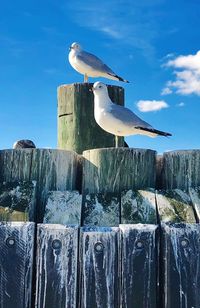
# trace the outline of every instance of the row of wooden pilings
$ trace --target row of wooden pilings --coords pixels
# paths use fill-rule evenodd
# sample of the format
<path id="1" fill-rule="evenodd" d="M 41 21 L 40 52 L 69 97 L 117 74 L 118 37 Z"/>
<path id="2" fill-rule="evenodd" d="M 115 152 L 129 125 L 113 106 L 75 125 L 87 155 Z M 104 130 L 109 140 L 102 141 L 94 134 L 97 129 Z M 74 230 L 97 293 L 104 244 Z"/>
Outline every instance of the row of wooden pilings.
<path id="1" fill-rule="evenodd" d="M 1 277 L 0 292 L 1 308 L 43 307 L 48 308 L 80 307 L 89 308 L 99 307 L 104 308 L 132 307 L 141 308 L 168 307 L 172 308 L 185 307 L 200 308 L 200 240 L 200 188 L 200 150 L 164 152 L 163 156 L 157 156 L 155 151 L 143 149 L 113 148 L 86 150 L 81 156 L 72 151 L 39 149 L 0 150 L 0 215 L 1 219 L 0 232 L 0 273 Z"/>

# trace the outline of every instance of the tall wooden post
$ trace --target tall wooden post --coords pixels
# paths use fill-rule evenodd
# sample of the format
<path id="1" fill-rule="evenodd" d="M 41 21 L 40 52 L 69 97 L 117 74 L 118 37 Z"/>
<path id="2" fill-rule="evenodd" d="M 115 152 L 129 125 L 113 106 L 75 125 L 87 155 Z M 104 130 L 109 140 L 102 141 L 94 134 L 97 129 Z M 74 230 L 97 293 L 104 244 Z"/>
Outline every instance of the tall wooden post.
<path id="1" fill-rule="evenodd" d="M 115 141 L 114 136 L 108 133 L 99 127 L 94 118 L 94 97 L 92 92 L 90 91 L 93 84 L 83 83 L 75 83 L 68 85 L 63 85 L 58 88 L 58 148 L 61 149 L 72 150 L 80 154 L 85 150 L 96 148 L 111 147 L 115 146 Z M 108 85 L 108 89 L 109 95 L 112 101 L 123 106 L 124 102 L 124 89 L 121 87 Z M 120 137 L 119 140 L 119 146 L 124 146 L 124 138 Z"/>

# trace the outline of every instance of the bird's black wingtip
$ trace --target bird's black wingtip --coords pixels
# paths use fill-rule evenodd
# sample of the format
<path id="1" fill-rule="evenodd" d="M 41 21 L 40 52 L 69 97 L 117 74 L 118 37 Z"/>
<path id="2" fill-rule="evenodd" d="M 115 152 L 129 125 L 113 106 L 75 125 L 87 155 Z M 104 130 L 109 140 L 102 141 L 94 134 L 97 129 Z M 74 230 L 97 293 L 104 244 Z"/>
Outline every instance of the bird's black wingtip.
<path id="1" fill-rule="evenodd" d="M 121 77 L 116 75 L 115 77 L 119 79 L 119 81 L 120 81 L 127 83 L 131 83 L 129 81 L 124 79 Z"/>

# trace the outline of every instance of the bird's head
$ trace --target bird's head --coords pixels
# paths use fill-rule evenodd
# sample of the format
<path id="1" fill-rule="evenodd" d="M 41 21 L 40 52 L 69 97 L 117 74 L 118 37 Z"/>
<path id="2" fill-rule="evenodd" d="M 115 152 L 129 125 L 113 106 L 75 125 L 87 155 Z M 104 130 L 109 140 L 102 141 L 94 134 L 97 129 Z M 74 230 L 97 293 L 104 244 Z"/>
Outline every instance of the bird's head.
<path id="1" fill-rule="evenodd" d="M 79 44 L 76 42 L 72 43 L 72 44 L 69 48 L 70 52 L 72 50 L 77 51 L 81 50 L 81 48 L 80 44 Z"/>
<path id="2" fill-rule="evenodd" d="M 92 90 L 94 94 L 98 95 L 105 94 L 103 93 L 107 92 L 107 87 L 104 83 L 100 82 L 95 82 L 93 86 Z"/>

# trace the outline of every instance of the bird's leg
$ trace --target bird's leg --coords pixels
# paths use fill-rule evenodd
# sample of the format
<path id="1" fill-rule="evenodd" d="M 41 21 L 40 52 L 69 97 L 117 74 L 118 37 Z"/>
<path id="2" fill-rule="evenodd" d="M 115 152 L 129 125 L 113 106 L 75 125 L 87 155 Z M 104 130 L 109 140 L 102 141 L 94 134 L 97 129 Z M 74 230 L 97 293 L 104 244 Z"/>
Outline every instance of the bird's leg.
<path id="1" fill-rule="evenodd" d="M 88 82 L 88 78 L 87 74 L 84 74 L 84 82 L 87 83 Z"/>
<path id="2" fill-rule="evenodd" d="M 115 148 L 118 148 L 119 144 L 119 138 L 116 134 L 115 136 Z"/>

